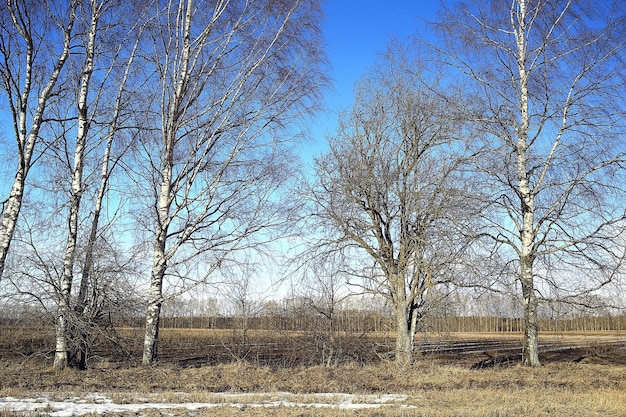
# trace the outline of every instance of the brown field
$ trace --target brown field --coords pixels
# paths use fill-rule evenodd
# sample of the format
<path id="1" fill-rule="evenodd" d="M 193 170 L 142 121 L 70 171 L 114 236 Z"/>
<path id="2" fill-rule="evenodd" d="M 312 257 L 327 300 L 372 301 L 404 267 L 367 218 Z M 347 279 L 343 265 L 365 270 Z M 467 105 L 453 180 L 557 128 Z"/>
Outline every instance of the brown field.
<path id="1" fill-rule="evenodd" d="M 416 362 L 410 369 L 396 369 L 389 352 L 393 338 L 388 334 L 336 334 L 332 366 L 325 366 L 323 335 L 289 332 L 281 333 L 256 331 L 243 335 L 229 330 L 162 330 L 159 365 L 147 368 L 139 366 L 141 343 L 141 330 L 121 329 L 119 335 L 122 346 L 114 351 L 104 342 L 99 344 L 86 371 L 69 370 L 52 372 L 52 331 L 0 328 L 0 397 L 29 397 L 45 393 L 52 399 L 83 398 L 90 393 L 102 393 L 119 403 L 154 401 L 175 403 L 192 402 L 223 402 L 225 406 L 196 410 L 146 410 L 139 415 L 154 416 L 249 416 L 272 415 L 284 417 L 299 416 L 528 416 L 626 416 L 626 337 L 616 332 L 570 333 L 546 333 L 541 335 L 543 366 L 535 370 L 519 367 L 520 334 L 514 333 L 454 333 L 443 335 L 422 335 L 416 348 Z M 406 398 L 375 409 L 347 409 L 331 408 L 333 398 L 329 399 L 328 407 L 306 406 L 315 403 L 313 393 L 402 394 Z M 299 406 L 269 408 L 258 406 L 285 391 L 292 394 Z M 222 391 L 243 397 L 215 398 Z M 22 415 L 46 415 L 43 403 L 42 411 Z M 19 415 L 1 410 L 0 417 Z M 226 405 L 235 401 L 238 406 Z"/>

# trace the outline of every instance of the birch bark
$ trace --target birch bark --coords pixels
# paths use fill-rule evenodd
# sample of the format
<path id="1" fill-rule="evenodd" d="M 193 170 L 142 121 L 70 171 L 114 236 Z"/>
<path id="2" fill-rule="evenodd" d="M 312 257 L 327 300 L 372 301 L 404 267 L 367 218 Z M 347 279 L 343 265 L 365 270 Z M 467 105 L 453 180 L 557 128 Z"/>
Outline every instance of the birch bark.
<path id="1" fill-rule="evenodd" d="M 534 285 L 533 268 L 536 236 L 534 220 L 534 193 L 529 184 L 528 173 L 529 169 L 527 160 L 528 136 L 530 123 L 528 82 L 529 78 L 527 67 L 527 45 L 526 32 L 527 8 L 525 0 L 520 0 L 516 28 L 517 62 L 519 75 L 520 107 L 520 123 L 517 129 L 517 142 L 516 149 L 518 188 L 521 203 L 522 225 L 520 232 L 521 247 L 520 256 L 520 279 L 522 291 L 525 326 L 523 349 L 523 365 L 534 367 L 540 365 L 538 353 L 538 331 L 536 290 Z"/>
<path id="2" fill-rule="evenodd" d="M 42 46 L 35 43 L 37 27 L 31 23 L 30 11 L 27 4 L 22 5 L 18 2 L 8 2 L 7 6 L 11 25 L 8 30 L 16 33 L 25 46 L 13 45 L 13 34 L 7 35 L 7 39 L 0 48 L 0 53 L 3 59 L 1 73 L 4 87 L 9 98 L 9 106 L 11 110 L 17 148 L 17 156 L 15 177 L 8 197 L 2 208 L 2 217 L 0 225 L 0 280 L 4 272 L 7 257 L 21 210 L 27 177 L 32 166 L 33 157 L 43 123 L 46 106 L 70 53 L 73 27 L 79 2 L 72 0 L 69 5 L 62 28 L 63 46 L 55 60 L 47 80 L 40 90 L 37 89 L 37 80 L 43 78 L 37 67 L 42 63 L 37 62 L 37 48 Z M 23 73 L 19 72 L 20 64 L 12 65 L 12 61 L 24 59 Z M 33 95 L 38 93 L 32 114 L 30 114 Z M 21 90 L 15 81 L 23 79 Z M 24 55 L 14 53 L 19 50 L 24 50 Z"/>
<path id="3" fill-rule="evenodd" d="M 77 243 L 81 200 L 83 192 L 83 176 L 85 152 L 90 123 L 87 102 L 91 78 L 94 68 L 94 58 L 99 16 L 101 7 L 96 0 L 90 0 L 90 21 L 87 44 L 85 48 L 85 60 L 82 71 L 77 106 L 78 124 L 71 177 L 71 186 L 68 211 L 68 230 L 58 304 L 58 315 L 57 319 L 55 356 L 53 368 L 58 370 L 65 368 L 68 364 L 68 330 L 67 326 L 71 321 L 71 293 L 73 282 Z"/>
<path id="4" fill-rule="evenodd" d="M 161 191 L 159 197 L 158 220 L 154 245 L 153 250 L 153 256 L 150 285 L 146 315 L 146 320 L 143 355 L 142 362 L 145 365 L 150 365 L 156 360 L 158 352 L 158 337 L 161 307 L 163 300 L 163 283 L 167 267 L 166 247 L 169 222 L 169 209 L 171 202 L 170 193 L 171 185 L 171 164 L 166 163 L 161 171 L 162 175 Z"/>
<path id="5" fill-rule="evenodd" d="M 148 171 L 151 207 L 154 217 L 151 276 L 146 313 L 143 364 L 148 366 L 157 358 L 159 317 L 163 301 L 204 283 L 237 251 L 254 251 L 257 246 L 274 239 L 268 231 L 287 221 L 292 205 L 282 199 L 281 185 L 289 180 L 286 143 L 295 140 L 299 135 L 277 135 L 289 121 L 317 109 L 317 93 L 326 83 L 320 70 L 321 54 L 317 25 L 309 23 L 320 17 L 319 2 L 310 0 L 272 1 L 270 7 L 262 1 L 216 2 L 173 0 L 155 13 L 156 28 L 143 47 L 155 47 L 154 37 L 158 39 L 153 60 L 148 63 L 154 70 L 159 97 L 153 104 L 161 120 L 154 120 L 154 131 L 160 131 L 159 140 L 146 144 L 151 150 L 141 155 Z M 188 274 L 183 271 L 195 263 L 202 265 Z M 294 65 L 307 70 L 296 70 Z"/>

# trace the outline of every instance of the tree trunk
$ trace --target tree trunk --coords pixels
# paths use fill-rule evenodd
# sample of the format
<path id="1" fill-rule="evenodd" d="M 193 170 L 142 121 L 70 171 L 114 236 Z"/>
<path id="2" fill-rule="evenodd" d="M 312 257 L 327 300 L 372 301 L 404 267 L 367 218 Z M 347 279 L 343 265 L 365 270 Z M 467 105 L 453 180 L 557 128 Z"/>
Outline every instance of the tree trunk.
<path id="1" fill-rule="evenodd" d="M 524 329 L 523 354 L 522 363 L 524 366 L 535 367 L 540 366 L 538 351 L 538 333 L 537 310 L 537 301 L 533 284 L 532 267 L 527 260 L 522 260 L 522 287 L 524 318 Z"/>
<path id="2" fill-rule="evenodd" d="M 158 205 L 158 219 L 154 246 L 153 263 L 146 315 L 146 325 L 144 341 L 144 347 L 142 365 L 150 365 L 157 359 L 158 338 L 161 306 L 163 301 L 162 294 L 163 282 L 167 269 L 166 249 L 168 229 L 170 220 L 169 213 L 171 202 L 170 196 L 172 172 L 172 149 L 173 137 L 167 136 L 171 139 L 165 141 L 167 145 L 166 156 L 166 162 L 161 172 L 162 176 Z"/>
<path id="3" fill-rule="evenodd" d="M 3 206 L 2 219 L 0 226 L 0 280 L 3 274 L 6 260 L 17 222 L 21 208 L 24 191 L 24 184 L 27 173 L 27 169 L 22 167 L 18 167 L 18 171 L 5 206 Z"/>
<path id="4" fill-rule="evenodd" d="M 167 162 L 162 171 L 162 180 L 159 201 L 158 224 L 155 238 L 153 258 L 153 263 L 146 315 L 146 323 L 142 364 L 145 365 L 150 365 L 156 360 L 158 351 L 158 338 L 161 307 L 163 300 L 162 295 L 163 281 L 167 270 L 166 247 L 169 219 L 171 180 L 172 171 L 171 166 L 171 153 L 168 152 Z"/>
<path id="5" fill-rule="evenodd" d="M 533 265 L 535 253 L 534 204 L 534 193 L 530 186 L 528 167 L 528 134 L 530 125 L 529 98 L 528 84 L 529 80 L 529 72 L 527 68 L 526 9 L 526 1 L 520 1 L 519 8 L 518 29 L 516 36 L 520 99 L 520 124 L 517 129 L 517 143 L 515 148 L 518 189 L 521 204 L 522 230 L 520 231 L 521 251 L 519 255 L 520 265 L 520 281 L 522 289 L 525 331 L 523 357 L 523 366 L 539 366 L 538 349 L 537 302 L 535 292 L 533 276 Z"/>
<path id="6" fill-rule="evenodd" d="M 523 365 L 534 367 L 540 366 L 538 354 L 538 343 L 537 300 L 534 285 L 533 268 L 534 246 L 534 233 L 533 229 L 534 217 L 534 201 L 530 193 L 526 194 L 528 186 L 522 186 L 521 191 L 522 195 L 523 229 L 521 233 L 521 237 L 522 245 L 520 257 L 520 281 L 522 289 L 524 318 L 524 332 Z"/>
<path id="7" fill-rule="evenodd" d="M 69 306 L 65 301 L 70 299 L 68 294 L 67 298 L 63 295 L 67 289 L 62 289 L 61 294 L 61 298 L 59 302 L 55 332 L 56 337 L 55 346 L 55 356 L 53 365 L 53 369 L 58 370 L 64 369 L 68 364 L 68 351 L 69 347 L 67 341 L 67 336 L 69 317 L 70 313 Z"/>
<path id="8" fill-rule="evenodd" d="M 522 365 L 532 367 L 537 367 L 541 365 L 539 360 L 538 349 L 538 326 L 536 316 L 536 311 L 537 303 L 531 295 L 529 300 L 524 299 L 525 319 L 525 325 L 524 340 Z"/>
<path id="9" fill-rule="evenodd" d="M 396 341 L 396 362 L 399 367 L 405 367 L 411 365 L 413 358 L 413 341 L 411 325 L 410 326 L 411 321 L 408 314 L 405 306 L 399 306 L 396 310 L 396 328 L 397 332 Z"/>
<path id="10" fill-rule="evenodd" d="M 63 369 L 68 365 L 67 344 L 67 340 L 63 341 L 61 339 L 66 339 L 71 336 L 68 332 L 69 316 L 71 290 L 73 282 L 73 270 L 76 250 L 78 222 L 78 213 L 80 202 L 80 182 L 75 175 L 74 177 L 70 201 L 68 227 L 69 227 L 64 260 L 63 273 L 61 279 L 61 292 L 59 296 L 59 310 L 56 334 L 56 341 L 57 345 L 55 353 L 54 369 Z"/>
<path id="11" fill-rule="evenodd" d="M 150 292 L 150 299 L 147 308 L 143 355 L 142 362 L 143 365 L 151 365 L 156 361 L 158 352 L 159 328 L 160 314 L 162 303 L 160 296 L 156 296 L 161 287 L 153 280 Z"/>
<path id="12" fill-rule="evenodd" d="M 165 240 L 161 246 L 159 238 L 155 244 L 154 263 L 152 273 L 148 303 L 146 313 L 146 318 L 144 344 L 142 365 L 151 365 L 156 361 L 158 352 L 158 339 L 159 333 L 160 315 L 162 303 L 162 289 L 166 268 L 164 252 Z"/>
<path id="13" fill-rule="evenodd" d="M 524 320 L 523 366 L 535 367 L 540 366 L 538 354 L 538 332 L 537 309 L 538 302 L 536 296 L 534 285 L 533 269 L 534 243 L 534 233 L 533 229 L 534 219 L 534 200 L 530 193 L 525 194 L 526 187 L 522 187 L 522 197 L 523 226 L 521 237 L 522 245 L 520 257 L 520 281 L 522 289 Z"/>

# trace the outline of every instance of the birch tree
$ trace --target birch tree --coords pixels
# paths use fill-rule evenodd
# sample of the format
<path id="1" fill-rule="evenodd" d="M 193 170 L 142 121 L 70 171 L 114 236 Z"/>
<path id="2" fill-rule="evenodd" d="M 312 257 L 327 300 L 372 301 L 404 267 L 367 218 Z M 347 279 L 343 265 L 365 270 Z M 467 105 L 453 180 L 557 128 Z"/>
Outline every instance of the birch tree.
<path id="1" fill-rule="evenodd" d="M 117 18 L 125 13 L 122 5 L 112 0 L 96 1 L 79 1 L 74 13 L 72 51 L 57 81 L 53 97 L 46 110 L 46 124 L 39 129 L 41 149 L 40 162 L 31 181 L 31 200 L 25 204 L 38 205 L 35 213 L 27 211 L 15 238 L 26 245 L 18 249 L 28 256 L 45 256 L 47 267 L 42 262 L 29 273 L 33 281 L 45 282 L 56 303 L 56 343 L 54 369 L 62 369 L 71 360 L 82 357 L 71 364 L 85 368 L 88 334 L 96 323 L 92 319 L 102 313 L 99 302 L 89 303 L 102 297 L 88 292 L 99 291 L 108 286 L 89 281 L 94 264 L 103 265 L 110 260 L 109 256 L 94 262 L 94 252 L 104 246 L 104 242 L 96 242 L 101 238 L 100 217 L 112 170 L 125 148 L 122 144 L 116 152 L 111 149 L 115 138 L 120 143 L 120 120 L 128 114 L 121 103 L 127 99 L 129 89 L 125 86 L 134 56 L 133 37 L 141 26 L 141 16 L 134 21 L 121 23 Z M 13 254 L 20 260 L 12 272 L 19 275 L 30 261 L 24 262 L 23 254 Z M 76 295 L 74 280 L 77 273 L 82 276 L 79 290 Z M 59 253 L 59 259 L 50 259 L 53 253 Z M 64 242 L 59 241 L 65 231 Z M 91 228 L 82 227 L 89 222 Z"/>
<path id="2" fill-rule="evenodd" d="M 138 155 L 144 157 L 137 165 L 145 168 L 136 175 L 146 180 L 153 206 L 153 256 L 146 316 L 143 363 L 149 364 L 156 360 L 160 310 L 165 297 L 181 293 L 213 276 L 238 251 L 250 250 L 273 238 L 270 230 L 288 219 L 289 200 L 280 191 L 282 185 L 290 179 L 291 159 L 286 144 L 295 138 L 295 131 L 288 125 L 316 108 L 317 94 L 324 82 L 319 26 L 320 6 L 315 0 L 203 1 L 181 0 L 155 3 L 155 23 L 144 45 L 147 56 L 153 56 L 144 65 L 154 71 L 152 91 L 159 91 L 145 106 L 160 118 L 145 133 Z"/>
<path id="3" fill-rule="evenodd" d="M 397 332 L 395 354 L 397 363 L 404 366 L 412 362 L 413 338 L 431 289 L 436 285 L 452 280 L 452 264 L 464 248 L 463 238 L 456 223 L 465 212 L 462 187 L 457 169 L 463 150 L 457 137 L 461 127 L 453 113 L 448 110 L 448 101 L 436 79 L 429 79 L 419 62 L 400 48 L 396 48 L 359 82 L 353 108 L 341 118 L 337 134 L 328 138 L 330 152 L 315 161 L 317 183 L 311 192 L 315 205 L 312 223 L 314 229 L 323 230 L 323 237 L 314 243 L 311 258 L 340 254 L 346 261 L 336 265 L 337 273 L 348 275 L 350 284 L 360 286 L 363 290 L 384 296 L 394 311 Z"/>
<path id="4" fill-rule="evenodd" d="M 116 18 L 129 10 L 110 0 L 91 0 L 81 5 L 78 24 L 82 32 L 80 49 L 81 53 L 75 52 L 75 73 L 68 76 L 69 83 L 77 86 L 76 94 L 70 96 L 65 110 L 61 104 L 58 109 L 70 113 L 65 117 L 59 117 L 60 141 L 49 146 L 63 170 L 68 172 L 67 232 L 62 272 L 59 286 L 54 369 L 63 369 L 71 358 L 75 366 L 86 368 L 88 329 L 92 324 L 88 318 L 98 311 L 98 305 L 89 306 L 88 293 L 99 287 L 91 282 L 94 257 L 101 226 L 100 219 L 113 170 L 129 145 L 121 144 L 117 153 L 113 151 L 114 141 L 121 142 L 122 129 L 131 130 L 122 121 L 129 113 L 128 106 L 123 103 L 130 94 L 127 82 L 132 69 L 138 44 L 136 37 L 143 25 L 142 16 L 137 16 L 136 20 L 123 24 Z M 80 251 L 83 256 L 77 269 L 77 256 L 81 232 L 83 236 L 84 248 Z M 81 278 L 78 293 L 71 297 L 77 270 Z M 84 197 L 87 196 L 88 210 L 82 210 Z M 91 82 L 94 72 L 99 73 L 95 85 Z M 86 195 L 85 191 L 91 185 L 96 191 Z M 82 316 L 88 308 L 94 308 L 90 315 Z M 90 225 L 81 229 L 81 222 L 86 222 Z M 91 211 L 88 216 L 82 211 Z"/>
<path id="5" fill-rule="evenodd" d="M 484 107 L 483 112 L 470 115 L 485 146 L 481 158 L 476 159 L 477 179 L 491 194 L 492 209 L 485 212 L 483 233 L 490 238 L 491 250 L 511 266 L 521 291 L 525 327 L 522 363 L 527 366 L 539 366 L 537 309 L 540 302 L 554 299 L 575 301 L 577 297 L 605 287 L 619 276 L 623 257 L 624 185 L 624 80 L 623 76 L 625 9 L 622 3 L 563 0 L 516 0 L 508 2 L 490 1 L 471 1 L 445 10 L 437 26 L 444 39 L 440 52 L 454 70 L 473 82 L 473 90 L 468 90 Z"/>
<path id="6" fill-rule="evenodd" d="M 0 280 L 4 272 L 6 260 L 13 237 L 24 197 L 27 177 L 33 165 L 37 160 L 38 145 L 40 140 L 40 132 L 45 122 L 45 112 L 69 55 L 74 35 L 73 29 L 79 0 L 72 0 L 53 6 L 46 1 L 28 1 L 12 0 L 1 4 L 0 11 L 2 26 L 0 30 L 0 66 L 1 88 L 6 96 L 15 143 L 7 152 L 14 156 L 14 178 L 7 197 L 2 203 L 2 217 L 0 225 Z"/>
<path id="7" fill-rule="evenodd" d="M 62 370 L 67 364 L 67 324 L 70 314 L 70 296 L 73 279 L 73 270 L 78 236 L 79 212 L 83 188 L 83 179 L 84 157 L 89 127 L 89 121 L 87 105 L 87 98 L 92 74 L 94 70 L 95 48 L 101 5 L 95 1 L 91 1 L 87 33 L 87 42 L 85 46 L 85 57 L 84 64 L 80 77 L 77 105 L 77 113 L 78 117 L 73 165 L 71 176 L 71 185 L 69 203 L 68 231 L 59 298 L 59 310 L 57 318 L 55 358 L 53 368 Z"/>

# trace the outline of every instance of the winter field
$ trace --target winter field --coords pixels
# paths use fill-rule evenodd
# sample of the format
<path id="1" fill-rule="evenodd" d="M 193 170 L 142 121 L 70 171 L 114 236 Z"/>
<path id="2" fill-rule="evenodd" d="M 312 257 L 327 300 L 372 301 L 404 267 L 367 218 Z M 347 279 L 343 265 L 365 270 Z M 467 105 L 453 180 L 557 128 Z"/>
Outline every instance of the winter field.
<path id="1" fill-rule="evenodd" d="M 333 357 L 329 360 L 322 336 L 296 332 L 275 333 L 256 331 L 243 335 L 223 330 L 163 330 L 159 364 L 152 367 L 140 367 L 141 331 L 128 329 L 119 331 L 123 345 L 116 350 L 103 342 L 93 354 L 89 369 L 81 371 L 71 369 L 55 372 L 51 368 L 53 354 L 46 343 L 52 334 L 0 327 L 0 416 L 69 416 L 73 415 L 142 416 L 300 416 L 536 416 L 626 416 L 626 336 L 618 332 L 570 333 L 544 333 L 541 338 L 543 367 L 527 368 L 519 366 L 520 333 L 458 333 L 421 335 L 416 346 L 416 362 L 409 369 L 397 369 L 386 351 L 394 337 L 387 334 L 336 334 Z"/>

